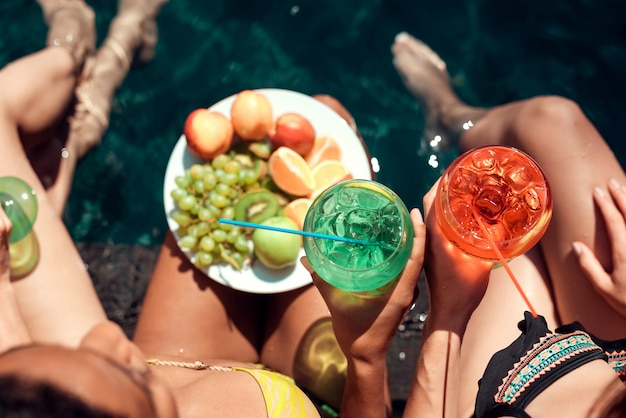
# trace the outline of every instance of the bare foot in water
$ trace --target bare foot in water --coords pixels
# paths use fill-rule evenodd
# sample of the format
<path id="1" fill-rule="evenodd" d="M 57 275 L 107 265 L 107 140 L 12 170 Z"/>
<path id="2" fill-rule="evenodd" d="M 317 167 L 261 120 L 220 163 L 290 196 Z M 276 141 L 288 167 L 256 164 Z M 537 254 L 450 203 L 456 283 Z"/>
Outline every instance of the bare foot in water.
<path id="1" fill-rule="evenodd" d="M 122 84 L 134 62 L 146 63 L 153 58 L 157 38 L 156 17 L 166 0 L 121 0 L 118 13 L 111 23 L 107 37 L 95 55 L 87 59 L 76 89 L 76 105 L 70 120 L 67 148 L 79 159 L 99 144 L 108 126 L 112 99 L 118 87 Z"/>
<path id="2" fill-rule="evenodd" d="M 408 90 L 419 100 L 423 103 L 426 120 L 424 134 L 429 141 L 433 141 L 437 136 L 441 137 L 438 147 L 447 147 L 458 144 L 459 137 L 463 131 L 470 128 L 476 120 L 484 114 L 484 110 L 469 106 L 462 102 L 453 90 L 450 83 L 450 78 L 445 62 L 431 49 L 423 42 L 402 31 L 396 36 L 391 49 L 394 57 L 393 63 Z"/>

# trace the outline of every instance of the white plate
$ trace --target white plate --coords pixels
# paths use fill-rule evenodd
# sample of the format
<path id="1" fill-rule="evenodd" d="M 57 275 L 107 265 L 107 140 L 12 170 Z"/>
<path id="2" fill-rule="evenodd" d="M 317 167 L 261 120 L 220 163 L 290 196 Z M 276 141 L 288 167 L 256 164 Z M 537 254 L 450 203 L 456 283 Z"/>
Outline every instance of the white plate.
<path id="1" fill-rule="evenodd" d="M 343 162 L 350 170 L 354 178 L 371 179 L 372 174 L 369 156 L 362 142 L 345 121 L 327 106 L 307 95 L 293 91 L 277 89 L 260 89 L 256 92 L 262 93 L 268 98 L 272 106 L 274 117 L 287 112 L 297 112 L 309 119 L 313 125 L 317 135 L 330 135 L 337 141 L 341 149 Z M 299 288 L 311 282 L 311 276 L 298 261 L 295 266 L 280 270 L 270 269 L 257 260 L 250 266 L 244 266 L 240 272 L 224 262 L 211 265 L 204 270 L 208 277 L 224 285 L 246 292 L 264 294 L 284 292 Z M 178 241 L 180 237 L 177 232 L 178 226 L 171 216 L 177 208 L 169 193 L 176 187 L 175 177 L 183 174 L 191 165 L 203 161 L 188 152 L 185 136 L 181 135 L 172 152 L 166 170 L 164 184 L 164 205 L 168 226 Z M 218 102 L 208 109 L 220 112 L 230 118 L 230 107 L 236 96 L 235 94 Z M 183 249 L 190 260 L 193 253 Z M 303 249 L 300 256 L 304 255 Z"/>

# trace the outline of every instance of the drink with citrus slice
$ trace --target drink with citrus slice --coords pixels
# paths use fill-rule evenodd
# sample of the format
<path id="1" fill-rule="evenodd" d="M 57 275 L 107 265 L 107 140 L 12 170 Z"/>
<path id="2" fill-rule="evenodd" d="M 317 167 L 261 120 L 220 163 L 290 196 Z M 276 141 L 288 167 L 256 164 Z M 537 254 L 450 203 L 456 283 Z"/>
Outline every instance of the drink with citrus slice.
<path id="1" fill-rule="evenodd" d="M 303 241 L 305 252 L 310 263 L 323 280 L 336 287 L 345 291 L 362 293 L 366 295 L 378 295 L 389 289 L 403 270 L 410 255 L 413 243 L 413 227 L 408 210 L 402 201 L 392 190 L 381 184 L 370 180 L 355 179 L 341 182 L 327 189 L 316 198 L 307 212 L 303 229 L 307 231 L 344 238 L 368 241 L 369 245 L 305 236 Z"/>
<path id="2" fill-rule="evenodd" d="M 552 201 L 549 185 L 543 172 L 533 159 L 521 151 L 511 147 L 501 146 L 487 146 L 468 151 L 457 158 L 444 173 L 440 181 L 435 202 L 435 209 L 441 227 L 446 237 L 467 253 L 482 258 L 494 260 L 499 259 L 497 252 L 493 249 L 492 243 L 497 246 L 504 259 L 510 259 L 527 251 L 539 241 L 548 226 L 552 211 Z"/>

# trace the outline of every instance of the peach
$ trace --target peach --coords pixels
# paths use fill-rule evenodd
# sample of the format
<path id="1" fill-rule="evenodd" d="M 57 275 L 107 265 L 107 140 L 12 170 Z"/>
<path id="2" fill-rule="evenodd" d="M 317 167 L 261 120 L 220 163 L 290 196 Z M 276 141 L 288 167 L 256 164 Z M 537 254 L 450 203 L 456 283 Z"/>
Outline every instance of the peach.
<path id="1" fill-rule="evenodd" d="M 193 154 L 205 160 L 209 160 L 218 155 L 225 153 L 230 148 L 233 138 L 233 127 L 231 122 L 226 116 L 221 113 L 201 108 L 193 111 L 187 116 L 183 130 L 188 148 Z"/>
<path id="2" fill-rule="evenodd" d="M 239 137 L 244 140 L 249 141 L 262 140 L 268 133 L 273 125 L 273 114 L 271 105 L 268 98 L 264 95 L 251 90 L 242 90 L 236 97 L 231 106 L 231 118 L 234 130 Z"/>
<path id="3" fill-rule="evenodd" d="M 306 156 L 312 148 L 316 137 L 316 133 L 314 128 L 309 120 L 303 116 L 297 113 L 285 113 L 277 117 L 274 128 L 270 130 L 269 135 L 270 142 L 275 149 L 284 146 L 292 149 L 302 156 Z"/>

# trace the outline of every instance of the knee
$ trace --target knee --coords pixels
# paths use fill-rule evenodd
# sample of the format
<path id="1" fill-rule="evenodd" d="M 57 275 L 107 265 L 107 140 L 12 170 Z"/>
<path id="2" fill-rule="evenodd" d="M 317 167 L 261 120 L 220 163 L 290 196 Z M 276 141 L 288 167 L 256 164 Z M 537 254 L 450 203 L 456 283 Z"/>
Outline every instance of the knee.
<path id="1" fill-rule="evenodd" d="M 579 105 L 571 99 L 559 96 L 539 96 L 528 100 L 519 114 L 516 123 L 525 126 L 527 130 L 529 123 L 534 125 L 541 124 L 545 126 L 559 127 L 570 126 L 574 125 L 585 117 Z"/>

